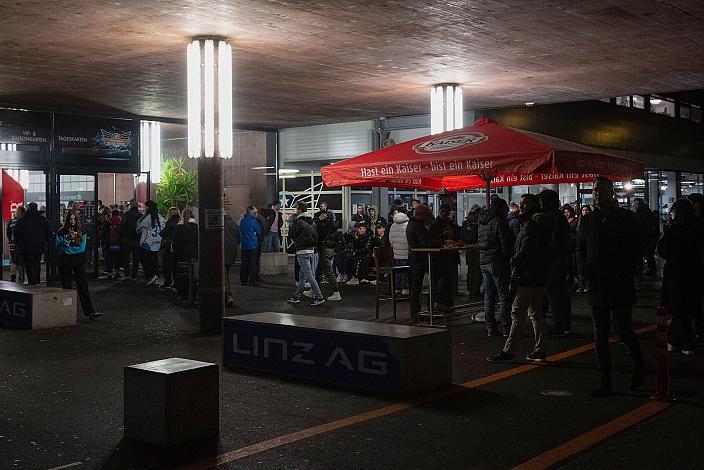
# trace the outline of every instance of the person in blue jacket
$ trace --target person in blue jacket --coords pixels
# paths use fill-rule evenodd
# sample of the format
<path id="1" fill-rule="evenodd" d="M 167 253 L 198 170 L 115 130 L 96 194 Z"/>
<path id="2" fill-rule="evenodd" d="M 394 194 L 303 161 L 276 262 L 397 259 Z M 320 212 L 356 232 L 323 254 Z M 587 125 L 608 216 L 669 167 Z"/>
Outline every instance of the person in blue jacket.
<path id="1" fill-rule="evenodd" d="M 257 258 L 259 242 L 258 238 L 261 234 L 261 227 L 256 219 L 258 211 L 254 206 L 248 206 L 240 225 L 241 268 L 240 273 L 241 284 L 244 285 L 256 286 L 260 284 L 256 280 L 256 272 Z"/>
<path id="2" fill-rule="evenodd" d="M 77 215 L 72 209 L 66 215 L 64 224 L 57 233 L 55 239 L 55 244 L 59 253 L 60 261 L 60 276 L 63 289 L 72 289 L 72 281 L 71 277 L 72 273 L 75 275 L 77 288 L 79 297 L 84 314 L 91 319 L 95 319 L 103 315 L 96 311 L 93 307 L 85 275 L 84 266 L 86 262 L 85 250 L 86 248 L 87 234 L 83 233 L 79 225 Z"/>

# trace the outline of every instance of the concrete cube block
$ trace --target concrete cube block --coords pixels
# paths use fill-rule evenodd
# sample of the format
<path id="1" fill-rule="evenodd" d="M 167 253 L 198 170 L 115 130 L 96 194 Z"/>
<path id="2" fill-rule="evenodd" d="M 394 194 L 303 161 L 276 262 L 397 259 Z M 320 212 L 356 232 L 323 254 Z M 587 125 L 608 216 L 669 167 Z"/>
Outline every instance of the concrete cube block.
<path id="1" fill-rule="evenodd" d="M 170 446 L 203 439 L 217 438 L 219 431 L 219 372 L 217 364 L 203 362 L 180 358 L 170 358 L 162 360 L 128 366 L 124 370 L 124 431 L 126 437 L 138 441 L 159 446 Z"/>
<path id="2" fill-rule="evenodd" d="M 75 325 L 76 321 L 77 295 L 75 290 L 62 289 L 57 287 L 48 287 L 39 285 L 33 286 L 25 286 L 10 282 L 0 281 L 0 325 L 28 329 L 39 329 Z"/>
<path id="3" fill-rule="evenodd" d="M 263 275 L 278 274 L 286 274 L 288 271 L 288 255 L 285 253 L 262 253 L 261 260 L 260 270 Z"/>

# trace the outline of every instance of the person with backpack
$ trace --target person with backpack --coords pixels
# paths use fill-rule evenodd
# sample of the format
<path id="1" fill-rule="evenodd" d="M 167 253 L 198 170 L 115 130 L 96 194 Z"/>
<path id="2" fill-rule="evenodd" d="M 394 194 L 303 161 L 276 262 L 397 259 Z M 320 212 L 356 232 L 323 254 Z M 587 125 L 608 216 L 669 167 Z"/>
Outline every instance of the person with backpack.
<path id="1" fill-rule="evenodd" d="M 462 224 L 460 231 L 460 239 L 466 247 L 465 253 L 467 266 L 466 283 L 467 289 L 470 297 L 481 297 L 482 275 L 479 260 L 479 250 L 477 246 L 478 240 L 478 219 L 481 208 L 478 204 L 473 204 L 469 210 Z"/>
<path id="2" fill-rule="evenodd" d="M 87 235 L 83 233 L 79 224 L 77 213 L 73 210 L 69 210 L 66 215 L 64 224 L 59 230 L 55 238 L 55 244 L 59 254 L 60 273 L 62 289 L 72 289 L 72 272 L 75 277 L 78 294 L 84 314 L 92 320 L 102 316 L 93 307 L 84 269 L 86 258 L 85 254 L 87 239 Z"/>
<path id="3" fill-rule="evenodd" d="M 293 240 L 300 269 L 298 284 L 292 296 L 287 299 L 288 303 L 296 304 L 300 303 L 305 287 L 306 282 L 309 283 L 313 292 L 314 300 L 310 305 L 315 306 L 323 304 L 325 300 L 313 272 L 313 257 L 318 240 L 317 231 L 311 214 L 307 213 L 307 206 L 304 202 L 297 205 L 297 216 L 296 221 L 291 227 L 289 231 L 289 236 Z"/>
<path id="4" fill-rule="evenodd" d="M 234 304 L 234 300 L 231 282 L 230 272 L 236 261 L 239 246 L 241 241 L 240 234 L 240 227 L 234 220 L 229 212 L 229 204 L 227 204 L 228 209 L 224 218 L 224 254 L 226 293 L 226 306 L 231 308 Z"/>
<path id="5" fill-rule="evenodd" d="M 549 214 L 557 217 L 557 223 L 554 227 L 550 244 L 550 267 L 545 288 L 545 292 L 553 318 L 553 323 L 548 332 L 548 336 L 565 336 L 571 334 L 571 298 L 570 298 L 568 277 L 572 260 L 570 245 L 570 225 L 561 210 L 559 196 L 557 192 L 551 189 L 545 189 L 539 193 L 540 205 L 543 214 Z"/>
<path id="6" fill-rule="evenodd" d="M 176 265 L 174 253 L 173 242 L 176 228 L 180 220 L 180 210 L 176 207 L 170 207 L 167 212 L 167 217 L 164 229 L 162 233 L 162 242 L 160 247 L 160 251 L 162 263 L 162 271 L 164 279 L 162 286 L 163 289 L 174 290 L 174 280 L 176 276 Z"/>
<path id="7" fill-rule="evenodd" d="M 318 218 L 313 221 L 317 231 L 319 259 L 316 270 L 316 280 L 321 284 L 327 284 L 325 299 L 332 301 L 337 301 L 341 300 L 337 281 L 332 269 L 332 260 L 336 243 L 335 235 L 337 231 L 335 224 L 330 220 L 328 212 L 322 211 L 317 214 Z M 310 291 L 304 291 L 304 295 L 311 296 Z"/>
<path id="8" fill-rule="evenodd" d="M 120 240 L 122 263 L 126 276 L 130 273 L 131 280 L 136 280 L 139 266 L 139 256 L 140 252 L 139 247 L 140 238 L 137 232 L 137 224 L 141 217 L 136 201 L 134 199 L 129 202 L 129 209 L 122 215 L 120 231 Z"/>
<path id="9" fill-rule="evenodd" d="M 175 264 L 182 263 L 192 263 L 198 259 L 198 228 L 193 211 L 189 208 L 185 208 L 182 214 L 182 218 L 174 230 L 172 245 L 175 259 Z M 177 277 L 176 284 L 179 299 L 186 299 L 188 296 L 188 284 L 183 281 L 183 277 Z M 194 280 L 190 279 L 187 281 L 195 285 Z"/>
<path id="10" fill-rule="evenodd" d="M 115 279 L 119 277 L 119 271 L 117 268 L 117 263 L 121 248 L 120 245 L 121 234 L 120 236 L 121 219 L 119 210 L 114 209 L 109 219 L 103 223 L 103 227 L 102 238 L 105 242 L 104 247 L 104 254 L 106 266 L 107 279 Z"/>
<path id="11" fill-rule="evenodd" d="M 158 273 L 158 253 L 161 245 L 163 228 L 165 227 L 165 220 L 158 214 L 157 205 L 154 201 L 150 200 L 145 203 L 146 210 L 145 213 L 138 221 L 136 230 L 140 237 L 139 247 L 140 249 L 140 256 L 146 280 L 147 287 L 157 282 L 159 278 Z"/>

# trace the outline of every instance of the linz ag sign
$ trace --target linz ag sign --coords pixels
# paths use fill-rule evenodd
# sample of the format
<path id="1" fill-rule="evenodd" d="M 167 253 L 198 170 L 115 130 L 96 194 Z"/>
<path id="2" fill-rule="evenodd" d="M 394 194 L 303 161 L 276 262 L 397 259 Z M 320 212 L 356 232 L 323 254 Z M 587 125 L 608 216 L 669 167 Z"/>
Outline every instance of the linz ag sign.
<path id="1" fill-rule="evenodd" d="M 32 304 L 31 295 L 19 292 L 15 292 L 6 290 L 0 290 L 0 325 L 6 326 L 31 329 L 32 325 Z"/>
<path id="2" fill-rule="evenodd" d="M 392 357 L 385 342 L 377 338 L 339 332 L 287 327 L 283 326 L 241 321 L 226 321 L 223 334 L 224 346 L 223 362 L 227 366 L 240 367 L 291 376 L 379 391 L 391 390 L 398 386 L 400 379 L 400 369 L 398 360 Z"/>

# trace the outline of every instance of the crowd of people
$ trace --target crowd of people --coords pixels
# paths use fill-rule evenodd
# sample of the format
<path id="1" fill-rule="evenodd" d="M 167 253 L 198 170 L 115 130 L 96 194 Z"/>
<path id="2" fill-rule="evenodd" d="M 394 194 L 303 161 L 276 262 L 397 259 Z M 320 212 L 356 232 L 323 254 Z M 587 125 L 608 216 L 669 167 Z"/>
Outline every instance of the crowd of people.
<path id="1" fill-rule="evenodd" d="M 537 194 L 523 194 L 518 205 L 493 195 L 487 208 L 473 204 L 460 226 L 452 219 L 450 205 L 441 205 L 436 219 L 428 206 L 414 199 L 409 210 L 401 199 L 395 199 L 386 218 L 380 215 L 377 206 L 359 204 L 344 231 L 338 227 L 336 214 L 322 201 L 317 212 L 311 213 L 306 203 L 298 202 L 292 215 L 286 217 L 278 200 L 260 210 L 250 205 L 236 222 L 227 212 L 224 223 L 224 254 L 228 306 L 235 304 L 230 274 L 240 252 L 240 284 L 260 286 L 262 253 L 281 252 L 285 222 L 295 255 L 295 289 L 287 301 L 296 305 L 308 296 L 313 306 L 342 299 L 339 286 L 373 284 L 374 248 L 390 247 L 396 266 L 409 266 L 409 273 L 397 275 L 393 288 L 399 296 L 409 297 L 411 318 L 419 318 L 424 276 L 431 271 L 436 310 L 452 310 L 457 292 L 461 251 L 466 258 L 466 287 L 470 297 L 482 298 L 487 335 L 507 337 L 503 348 L 486 359 L 494 362 L 514 359 L 526 321 L 531 320 L 535 345 L 525 358 L 538 363 L 546 360 L 546 338 L 571 334 L 571 289 L 587 294 L 592 314 L 597 356 L 602 379 L 596 395 L 611 393 L 611 368 L 608 337 L 611 320 L 634 361 L 631 388 L 638 388 L 643 380 L 644 361 L 638 340 L 631 327 L 631 309 L 635 301 L 634 276 L 657 276 L 656 252 L 663 261 L 661 303 L 672 317 L 668 349 L 692 356 L 696 342 L 704 339 L 703 295 L 697 284 L 704 262 L 700 240 L 704 232 L 702 194 L 692 194 L 673 203 L 661 237 L 659 212 L 650 210 L 643 199 L 635 198 L 631 210 L 618 206 L 610 179 L 599 177 L 594 181 L 592 206 L 561 205 L 557 192 L 548 188 Z M 169 208 L 164 219 L 158 212 L 156 202 L 147 201 L 142 212 L 133 200 L 126 208 L 100 205 L 97 231 L 99 248 L 109 280 L 124 276 L 136 281 L 141 264 L 146 285 L 157 285 L 184 298 L 194 282 L 182 269 L 198 261 L 198 227 L 193 208 Z M 34 202 L 17 209 L 6 230 L 12 259 L 11 281 L 38 285 L 42 255 L 51 241 L 57 247 L 62 287 L 70 289 L 74 278 L 84 313 L 93 320 L 101 315 L 92 304 L 85 275 L 87 237 L 74 210 L 66 212 L 62 226 L 54 233 Z M 456 247 L 436 254 L 430 266 L 428 257 L 415 248 Z M 548 310 L 553 321 L 547 326 Z"/>

